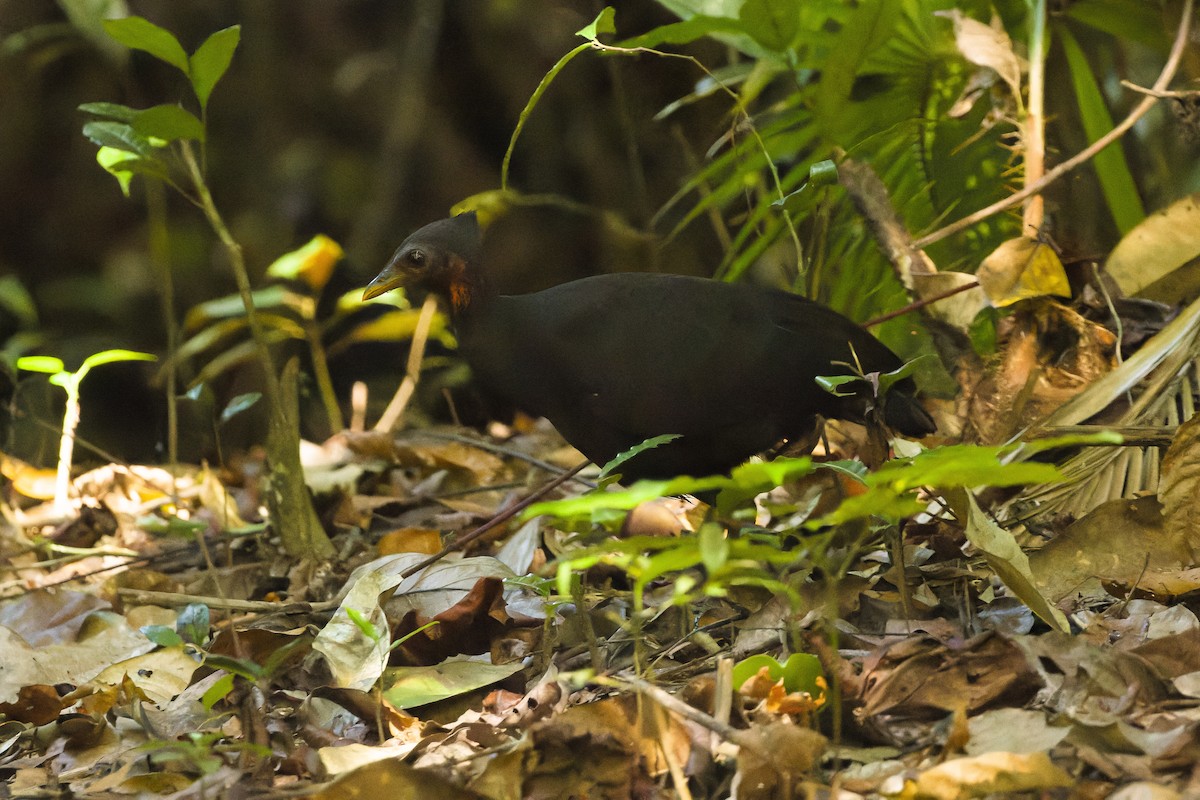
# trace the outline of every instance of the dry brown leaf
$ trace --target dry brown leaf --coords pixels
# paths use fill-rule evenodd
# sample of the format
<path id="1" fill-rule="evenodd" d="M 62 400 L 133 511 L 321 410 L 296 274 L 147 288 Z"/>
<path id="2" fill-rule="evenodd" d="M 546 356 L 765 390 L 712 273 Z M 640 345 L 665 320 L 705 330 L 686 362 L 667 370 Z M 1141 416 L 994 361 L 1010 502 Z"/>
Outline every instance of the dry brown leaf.
<path id="1" fill-rule="evenodd" d="M 1000 443 L 1028 424 L 1052 412 L 1113 368 L 1116 340 L 1111 332 L 1055 301 L 1042 297 L 1014 305 L 1012 313 L 998 324 L 999 358 L 971 389 L 967 414 L 969 428 L 965 435 L 984 444 Z"/>
<path id="2" fill-rule="evenodd" d="M 1193 566 L 1200 562 L 1200 503 L 1196 502 L 1200 494 L 1200 415 L 1194 415 L 1179 427 L 1162 461 L 1159 497 L 1162 503 L 1163 527 L 1167 538 L 1185 558 L 1184 565 Z"/>
<path id="3" fill-rule="evenodd" d="M 419 553 L 430 555 L 439 552 L 442 548 L 441 534 L 439 530 L 424 528 L 407 527 L 385 533 L 378 539 L 377 548 L 380 555 L 389 555 L 399 553 Z"/>
<path id="4" fill-rule="evenodd" d="M 916 797 L 940 800 L 959 800 L 996 794 L 1023 792 L 1073 786 L 1075 782 L 1071 776 L 1052 762 L 1046 753 L 1012 753 L 994 752 L 977 756 L 952 760 L 925 771 L 917 778 L 915 787 Z"/>

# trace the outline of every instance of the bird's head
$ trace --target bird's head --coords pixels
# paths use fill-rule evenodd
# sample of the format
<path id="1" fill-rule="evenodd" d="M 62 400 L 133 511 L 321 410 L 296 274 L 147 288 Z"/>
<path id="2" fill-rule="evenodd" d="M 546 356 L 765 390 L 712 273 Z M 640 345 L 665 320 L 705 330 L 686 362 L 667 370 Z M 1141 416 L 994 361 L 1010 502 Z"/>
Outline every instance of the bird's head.
<path id="1" fill-rule="evenodd" d="M 368 300 L 400 287 L 417 287 L 426 289 L 445 297 L 456 311 L 464 309 L 470 303 L 472 292 L 478 290 L 480 277 L 475 273 L 481 254 L 481 237 L 480 228 L 474 212 L 468 212 L 457 216 L 431 223 L 417 230 L 404 240 L 384 269 L 365 289 L 363 299 Z"/>

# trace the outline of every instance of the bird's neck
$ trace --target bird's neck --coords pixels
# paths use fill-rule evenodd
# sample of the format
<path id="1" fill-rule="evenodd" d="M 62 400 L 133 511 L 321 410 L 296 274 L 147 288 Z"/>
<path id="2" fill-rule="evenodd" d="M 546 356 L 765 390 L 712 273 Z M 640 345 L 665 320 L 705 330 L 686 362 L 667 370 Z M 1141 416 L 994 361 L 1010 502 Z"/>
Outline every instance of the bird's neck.
<path id="1" fill-rule="evenodd" d="M 450 304 L 450 317 L 459 323 L 473 317 L 489 305 L 496 294 L 485 277 L 476 272 L 463 270 L 455 274 L 445 288 L 445 298 Z"/>
<path id="2" fill-rule="evenodd" d="M 444 289 L 444 295 L 450 306 L 451 317 L 457 322 L 464 321 L 488 305 L 494 294 L 492 287 L 481 271 L 473 269 L 465 262 L 455 259 L 450 272 L 450 277 Z"/>

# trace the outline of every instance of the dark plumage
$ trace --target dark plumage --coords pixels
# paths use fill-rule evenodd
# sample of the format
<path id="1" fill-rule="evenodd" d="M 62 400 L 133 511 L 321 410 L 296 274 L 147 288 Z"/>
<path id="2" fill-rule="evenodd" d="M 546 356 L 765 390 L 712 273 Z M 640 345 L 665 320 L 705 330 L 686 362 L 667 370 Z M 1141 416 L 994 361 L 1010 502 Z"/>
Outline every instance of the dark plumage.
<path id="1" fill-rule="evenodd" d="M 844 316 L 811 301 L 784 292 L 679 275 L 628 273 L 593 276 L 527 295 L 498 295 L 491 291 L 481 263 L 480 231 L 473 213 L 428 224 L 408 237 L 364 293 L 368 299 L 400 286 L 424 287 L 447 301 L 461 351 L 479 380 L 526 412 L 547 417 L 566 440 L 599 465 L 646 439 L 661 434 L 679 434 L 682 438 L 644 452 L 622 465 L 624 479 L 724 473 L 754 454 L 812 430 L 816 416 L 863 421 L 872 402 L 861 382 L 859 395 L 837 398 L 816 385 L 815 376 L 847 374 L 856 357 L 864 373 L 893 371 L 902 364 L 890 350 Z M 885 397 L 882 416 L 889 426 L 912 437 L 932 433 L 935 425 L 913 396 L 912 381 L 902 381 Z"/>

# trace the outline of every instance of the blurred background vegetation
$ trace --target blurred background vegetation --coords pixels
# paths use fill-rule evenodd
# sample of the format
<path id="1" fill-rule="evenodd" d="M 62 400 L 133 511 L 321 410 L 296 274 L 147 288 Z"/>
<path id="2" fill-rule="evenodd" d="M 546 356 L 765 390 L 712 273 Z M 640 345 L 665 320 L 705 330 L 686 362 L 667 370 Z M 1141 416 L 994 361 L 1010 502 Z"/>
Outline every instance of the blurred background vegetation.
<path id="1" fill-rule="evenodd" d="M 165 353 L 165 331 L 154 258 L 165 258 L 174 277 L 174 307 L 179 320 L 201 303 L 235 291 L 224 256 L 201 216 L 173 192 L 163 200 L 168 239 L 155 250 L 150 221 L 155 201 L 136 180 L 130 202 L 95 161 L 96 147 L 80 134 L 82 103 L 105 100 L 140 107 L 186 99 L 177 74 L 154 58 L 113 45 L 100 28 L 101 17 L 136 13 L 174 32 L 189 51 L 220 27 L 242 25 L 241 44 L 208 109 L 208 183 L 254 274 L 320 232 L 343 244 L 347 257 L 325 291 L 330 297 L 367 283 L 406 234 L 471 195 L 499 187 L 500 162 L 519 114 L 539 82 L 605 4 L 578 0 L 68 0 L 0 0 L 0 344 L 7 362 L 26 353 L 53 353 L 72 366 L 110 346 Z M 554 194 L 595 211 L 581 214 L 562 205 L 524 205 L 489 233 L 488 257 L 509 292 L 535 289 L 598 271 L 645 269 L 709 275 L 782 264 L 751 277 L 800 289 L 860 319 L 904 305 L 906 296 L 839 188 L 804 195 L 793 209 L 809 270 L 799 275 L 772 216 L 773 187 L 730 97 L 705 86 L 711 75 L 686 59 L 588 54 L 570 62 L 535 109 L 514 154 L 510 185 L 525 195 Z M 1018 42 L 1029 11 L 1025 0 L 992 3 L 897 0 L 886 31 L 864 54 L 854 12 L 876 4 L 826 1 L 805 5 L 804 30 L 773 47 L 769 37 L 699 36 L 658 46 L 690 56 L 737 88 L 790 192 L 803 185 L 809 166 L 840 147 L 880 171 L 910 230 L 923 233 L 1004 196 L 1020 181 L 1009 126 L 983 124 L 996 110 L 986 99 L 955 119 L 946 115 L 975 71 L 955 49 L 952 25 L 932 11 L 956 7 L 985 22 L 995 10 Z M 1151 84 L 1173 35 L 1178 4 L 1117 0 L 1051 3 L 1050 15 L 1081 43 L 1113 119 L 1138 101 L 1118 80 Z M 163 401 L 146 365 L 114 365 L 97 372 L 84 388 L 82 437 L 129 461 L 163 459 Z M 1170 132 L 1170 112 L 1157 108 L 1122 145 L 1145 208 L 1153 211 L 1200 184 L 1195 142 Z M 1084 169 L 1058 186 L 1049 199 L 1056 243 L 1070 255 L 1096 257 L 1121 235 L 1092 171 Z M 1051 160 L 1087 145 L 1064 56 L 1054 44 L 1047 65 Z M 351 381 L 376 377 L 382 404 L 403 371 L 403 348 L 364 346 L 343 352 L 331 363 L 339 398 L 347 398 Z M 703 12 L 736 14 L 741 2 L 614 1 L 619 40 Z M 971 270 L 983 254 L 1020 229 L 1016 216 L 1005 216 L 940 243 L 930 251 L 939 267 Z M 57 433 L 48 426 L 8 431 L 4 445 L 30 461 L 52 462 Z M 59 399 L 40 382 L 25 380 L 19 391 L 23 413 L 54 421 Z M 914 314 L 890 323 L 882 336 L 907 357 L 924 347 Z M 233 371 L 215 389 L 225 400 L 254 381 Z M 201 440 L 180 452 L 186 459 L 207 455 L 211 444 Z M 310 438 L 327 435 L 318 415 L 304 427 Z M 1200 73 L 1193 48 L 1183 76 Z M 200 365 L 181 366 L 184 388 Z"/>

